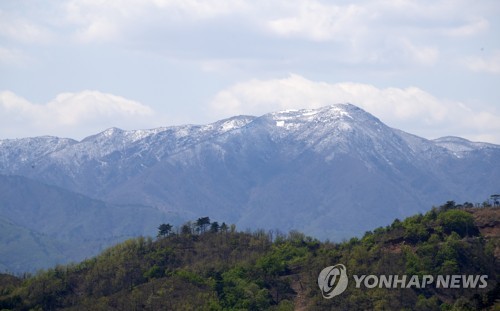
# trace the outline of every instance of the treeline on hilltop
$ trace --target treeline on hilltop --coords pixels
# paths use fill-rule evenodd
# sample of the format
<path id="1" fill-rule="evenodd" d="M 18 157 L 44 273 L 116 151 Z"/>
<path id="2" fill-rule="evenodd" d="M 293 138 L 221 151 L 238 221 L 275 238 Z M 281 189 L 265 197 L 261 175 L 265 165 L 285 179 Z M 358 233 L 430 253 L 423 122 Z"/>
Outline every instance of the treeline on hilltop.
<path id="1" fill-rule="evenodd" d="M 236 230 L 236 226 L 233 224 L 229 227 L 224 221 L 220 226 L 217 221 L 211 222 L 209 217 L 202 217 L 193 222 L 189 221 L 177 228 L 172 225 L 167 223 L 161 224 L 158 228 L 158 238 L 172 235 L 177 234 L 187 235 L 198 234 L 203 234 L 208 231 L 212 233 L 218 233 L 219 231 L 227 233 L 229 229 L 232 233 Z"/>
<path id="2" fill-rule="evenodd" d="M 498 232 L 500 225 L 500 209 L 494 207 L 470 208 L 469 204 L 458 205 L 451 201 L 438 208 L 401 220 L 395 220 L 391 225 L 368 232 L 361 238 L 353 238 L 342 243 L 322 242 L 295 231 L 285 234 L 274 231 L 239 232 L 235 226 L 211 221 L 207 216 L 175 228 L 169 224 L 159 225 L 157 239 L 139 237 L 129 240 L 108 249 L 96 257 L 77 264 L 56 267 L 27 278 L 17 278 L 7 275 L 0 276 L 0 309 L 26 310 L 293 310 L 297 308 L 316 310 L 474 310 L 492 307 L 500 293 L 497 277 L 499 273 L 498 257 L 500 248 Z M 355 288 L 354 282 L 350 282 L 346 292 L 329 300 L 323 298 L 317 283 L 318 274 L 324 268 L 338 263 L 345 264 L 350 275 L 397 275 L 424 275 L 457 274 L 488 275 L 488 285 L 485 289 L 401 288 L 396 289 L 374 288 L 369 290 Z"/>

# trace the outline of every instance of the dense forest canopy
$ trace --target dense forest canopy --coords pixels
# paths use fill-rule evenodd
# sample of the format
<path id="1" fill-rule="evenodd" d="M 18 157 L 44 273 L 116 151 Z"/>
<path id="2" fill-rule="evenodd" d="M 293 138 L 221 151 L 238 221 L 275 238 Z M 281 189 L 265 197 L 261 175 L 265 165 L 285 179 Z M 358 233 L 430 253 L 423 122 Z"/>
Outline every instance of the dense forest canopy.
<path id="1" fill-rule="evenodd" d="M 213 310 L 377 310 L 397 309 L 420 310 L 473 310 L 499 306 L 500 287 L 498 283 L 500 248 L 500 208 L 492 206 L 477 208 L 468 203 L 458 205 L 451 201 L 437 208 L 402 220 L 396 219 L 391 225 L 368 232 L 362 237 L 339 243 L 323 242 L 294 231 L 285 234 L 274 231 L 239 232 L 235 226 L 211 221 L 209 217 L 203 217 L 175 228 L 169 224 L 160 224 L 157 239 L 139 237 L 108 249 L 98 256 L 76 264 L 55 267 L 32 276 L 19 277 L 0 275 L 0 309 L 27 310 Z M 364 275 L 487 275 L 487 286 L 483 288 L 402 288 L 390 289 L 377 287 L 369 290 L 358 288 L 351 282 L 344 293 L 332 299 L 324 299 L 318 287 L 317 278 L 321 269 L 342 262 L 351 274 Z"/>

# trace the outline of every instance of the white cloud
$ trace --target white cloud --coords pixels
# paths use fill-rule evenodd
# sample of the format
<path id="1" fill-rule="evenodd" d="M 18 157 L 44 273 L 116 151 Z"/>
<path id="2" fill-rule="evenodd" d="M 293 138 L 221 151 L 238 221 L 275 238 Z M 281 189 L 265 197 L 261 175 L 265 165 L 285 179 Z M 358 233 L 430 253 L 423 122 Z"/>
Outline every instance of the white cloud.
<path id="1" fill-rule="evenodd" d="M 447 29 L 442 29 L 442 33 L 449 36 L 463 37 L 468 36 L 472 36 L 485 31 L 491 26 L 487 19 L 480 17 L 475 17 L 471 18 L 460 25 L 455 27 L 451 27 Z"/>
<path id="2" fill-rule="evenodd" d="M 16 16 L 3 11 L 0 8 L 0 36 L 5 38 L 24 43 L 49 43 L 53 41 L 55 35 L 50 30 L 40 24 L 31 21 L 25 18 Z"/>
<path id="3" fill-rule="evenodd" d="M 465 66 L 471 70 L 477 72 L 483 72 L 495 74 L 500 74 L 500 50 L 496 50 L 498 51 L 493 52 L 491 56 L 487 57 L 473 57 L 467 58 L 464 62 Z"/>
<path id="4" fill-rule="evenodd" d="M 77 40 L 82 42 L 101 41 L 108 41 L 113 39 L 119 35 L 121 30 L 119 27 L 120 20 L 128 16 L 129 18 L 133 15 L 135 6 L 130 0 L 128 4 L 123 1 L 104 1 L 79 0 L 77 1 L 69 1 L 64 5 L 65 21 L 71 25 L 76 26 L 74 30 L 74 35 Z M 135 14 L 140 11 L 137 10 Z"/>
<path id="5" fill-rule="evenodd" d="M 324 4 L 317 1 L 290 1 L 288 9 L 292 13 L 267 22 L 271 31 L 279 35 L 288 36 L 295 36 L 307 38 L 317 41 L 322 41 L 346 39 L 347 34 L 351 36 L 366 29 L 365 24 L 369 22 L 371 13 L 367 12 L 365 8 L 361 6 L 351 4 L 343 6 L 332 4 Z M 296 8 L 292 11 L 290 7 Z"/>
<path id="6" fill-rule="evenodd" d="M 500 117 L 492 112 L 472 110 L 463 103 L 440 99 L 416 87 L 402 88 L 387 88 L 381 89 L 369 84 L 349 83 L 338 83 L 334 84 L 312 81 L 298 75 L 292 74 L 288 77 L 283 79 L 261 80 L 256 79 L 234 85 L 229 88 L 218 93 L 211 103 L 211 108 L 215 116 L 219 117 L 242 114 L 260 115 L 272 111 L 287 109 L 314 108 L 332 104 L 349 102 L 357 105 L 376 116 L 389 125 L 409 132 L 429 138 L 451 135 L 461 136 L 466 138 L 493 137 L 490 141 L 500 143 Z"/>
<path id="7" fill-rule="evenodd" d="M 408 55 L 410 59 L 422 65 L 432 65 L 436 63 L 439 57 L 439 51 L 437 48 L 424 46 L 416 46 L 409 41 L 408 39 L 403 40 L 401 45 Z"/>
<path id="8" fill-rule="evenodd" d="M 43 105 L 35 104 L 9 91 L 2 91 L 0 95 L 0 130 L 3 138 L 11 138 L 40 135 L 52 135 L 75 138 L 81 138 L 113 126 L 129 129 L 158 126 L 158 119 L 151 108 L 140 103 L 121 97 L 96 91 L 84 91 L 77 93 L 66 93 L 60 94 L 53 100 Z"/>
<path id="9" fill-rule="evenodd" d="M 250 3 L 240 0 L 152 0 L 153 5 L 154 4 L 159 8 L 163 9 L 167 8 L 174 11 L 174 10 L 183 15 L 183 17 L 189 17 L 195 19 L 199 19 L 212 18 L 236 12 L 245 8 Z"/>
<path id="10" fill-rule="evenodd" d="M 24 64 L 29 61 L 29 57 L 23 52 L 17 49 L 3 48 L 5 47 L 0 46 L 0 64 L 15 65 L 20 65 Z"/>
<path id="11" fill-rule="evenodd" d="M 134 31 L 145 32 L 151 27 L 161 29 L 173 23 L 188 24 L 238 14 L 242 20 L 250 21 L 256 29 L 263 28 L 277 36 L 296 37 L 317 41 L 341 41 L 350 42 L 371 37 L 375 34 L 388 37 L 406 35 L 412 36 L 420 34 L 450 36 L 470 36 L 487 30 L 489 26 L 488 20 L 477 13 L 489 9 L 482 6 L 471 7 L 467 2 L 434 1 L 428 2 L 371 0 L 344 3 L 313 0 L 283 0 L 275 1 L 253 0 L 120 0 L 112 1 L 90 0 L 69 0 L 64 5 L 67 23 L 78 25 L 77 34 L 91 40 L 98 40 L 108 37 L 125 35 L 132 23 Z"/>
<path id="12" fill-rule="evenodd" d="M 207 95 L 217 91 L 222 83 L 232 83 L 255 77 L 276 77 L 291 72 L 299 72 L 308 77 L 319 77 L 333 81 L 368 81 L 371 85 L 348 83 L 331 84 L 311 81 L 299 76 L 273 80 L 251 80 L 220 92 L 214 102 L 214 110 L 225 116 L 242 112 L 257 114 L 294 105 L 298 108 L 340 101 L 351 101 L 378 115 L 391 125 L 431 137 L 440 135 L 436 129 L 450 129 L 447 134 L 461 134 L 460 128 L 476 135 L 487 135 L 495 125 L 497 112 L 489 111 L 490 117 L 459 107 L 458 103 L 437 98 L 417 88 L 397 89 L 378 89 L 373 85 L 418 85 L 425 89 L 437 88 L 447 97 L 470 98 L 498 107 L 498 94 L 492 86 L 500 70 L 500 59 L 497 18 L 500 8 L 498 1 L 440 0 L 369 0 L 347 1 L 307 0 L 85 0 L 40 1 L 20 0 L 0 3 L 0 63 L 6 74 L 0 76 L 0 89 L 17 89 L 29 98 L 36 96 L 50 96 L 59 90 L 94 87 L 125 94 L 132 84 L 135 96 L 162 109 L 165 100 L 174 103 L 190 103 L 174 108 L 180 111 L 196 111 Z M 68 128 L 71 121 L 81 125 L 85 110 L 74 116 L 72 111 L 64 113 L 65 119 L 56 112 L 64 110 L 55 98 L 51 103 L 26 105 L 27 112 L 7 115 L 2 105 L 0 121 L 7 125 L 10 119 L 22 119 L 27 128 L 38 122 L 34 112 L 41 105 L 41 123 L 47 123 L 47 111 L 58 118 L 55 123 Z M 467 58 L 469 52 L 483 47 L 496 53 Z M 36 126 L 36 133 L 59 133 L 45 126 Z M 477 72 L 472 83 L 463 67 Z M 99 111 L 97 120 L 90 118 L 88 122 L 100 122 L 103 112 Z M 187 94 L 186 89 L 193 87 L 201 91 Z M 111 122 L 102 122 L 103 127 L 121 124 Z M 9 126 L 13 129 L 20 127 L 11 122 Z M 201 113 L 194 120 L 204 120 Z M 269 95 L 259 97 L 257 91 Z M 23 65 L 12 69 L 10 64 Z"/>
<path id="13" fill-rule="evenodd" d="M 409 62 L 418 65 L 433 65 L 439 60 L 440 50 L 445 42 L 460 37 L 470 37 L 489 30 L 490 24 L 488 18 L 498 7 L 494 4 L 472 4 L 467 1 L 440 0 L 436 1 L 402 1 L 370 0 L 336 2 L 317 0 L 279 0 L 275 1 L 253 0 L 121 0 L 105 1 L 99 0 L 67 0 L 48 4 L 42 15 L 32 9 L 25 13 L 20 5 L 17 13 L 0 11 L 0 33 L 23 40 L 45 40 L 56 35 L 65 41 L 68 37 L 86 45 L 98 42 L 124 43 L 129 48 L 141 50 L 153 46 L 166 49 L 179 57 L 197 57 L 204 60 L 214 50 L 220 53 L 221 47 L 208 45 L 202 49 L 190 45 L 197 40 L 205 42 L 207 37 L 214 38 L 216 42 L 225 42 L 236 34 L 254 39 L 271 40 L 280 37 L 293 41 L 311 41 L 319 44 L 327 42 L 336 44 L 331 54 L 332 58 L 340 62 L 357 63 L 379 63 L 396 67 Z M 240 50 L 228 43 L 223 53 L 230 58 L 238 58 Z M 246 53 L 252 55 L 253 51 L 245 45 Z"/>
<path id="14" fill-rule="evenodd" d="M 477 12 L 484 13 L 492 8 L 478 5 L 473 8 L 468 2 L 460 1 L 395 1 L 377 0 L 349 2 L 327 2 L 315 0 L 291 0 L 289 1 L 277 1 L 274 7 L 278 13 L 278 17 L 267 21 L 270 30 L 279 35 L 301 37 L 319 41 L 337 40 L 347 40 L 357 37 L 373 36 L 382 37 L 400 36 L 404 34 L 411 36 L 422 34 L 460 37 L 461 36 L 469 36 L 486 31 L 490 27 L 487 19 L 481 16 L 477 16 Z"/>
<path id="15" fill-rule="evenodd" d="M 128 36 L 130 31 L 143 34 L 149 31 L 148 27 L 162 29 L 173 23 L 191 23 L 196 21 L 214 18 L 241 10 L 247 4 L 241 0 L 211 0 L 207 1 L 195 0 L 120 0 L 112 1 L 90 0 L 70 0 L 65 4 L 66 20 L 69 24 L 78 25 L 75 34 L 77 39 L 83 42 L 119 40 Z"/>

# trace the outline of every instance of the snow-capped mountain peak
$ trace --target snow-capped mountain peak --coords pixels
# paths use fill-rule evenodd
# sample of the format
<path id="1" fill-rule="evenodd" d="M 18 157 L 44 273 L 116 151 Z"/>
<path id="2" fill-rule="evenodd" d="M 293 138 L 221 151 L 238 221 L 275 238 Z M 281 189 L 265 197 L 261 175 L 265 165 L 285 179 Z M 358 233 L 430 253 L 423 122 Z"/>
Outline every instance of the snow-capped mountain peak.
<path id="1" fill-rule="evenodd" d="M 460 200 L 478 201 L 499 190 L 495 188 L 500 170 L 500 146 L 474 142 L 452 137 L 430 140 L 388 127 L 376 117 L 351 104 L 336 104 L 315 109 L 288 110 L 271 113 L 259 117 L 238 116 L 203 125 L 184 125 L 141 130 L 108 129 L 79 141 L 50 137 L 40 137 L 15 140 L 0 140 L 0 174 L 21 175 L 110 202 L 153 206 L 158 209 L 185 215 L 207 216 L 244 226 L 300 230 L 319 237 L 334 238 L 360 233 L 375 226 L 387 224 L 395 218 L 414 213 L 447 200 Z"/>

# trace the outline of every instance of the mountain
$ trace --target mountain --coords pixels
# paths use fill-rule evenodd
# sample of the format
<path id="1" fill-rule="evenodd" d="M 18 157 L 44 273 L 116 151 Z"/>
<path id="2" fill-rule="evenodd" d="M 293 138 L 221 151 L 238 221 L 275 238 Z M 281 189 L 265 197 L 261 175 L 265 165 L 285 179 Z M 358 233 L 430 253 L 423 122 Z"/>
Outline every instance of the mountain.
<path id="1" fill-rule="evenodd" d="M 30 230 L 15 224 L 9 221 L 0 218 L 0 271 L 4 272 L 17 273 L 27 272 L 31 269 L 31 273 L 40 268 L 47 268 L 52 267 L 59 263 L 67 263 L 69 255 L 64 253 L 63 249 L 69 247 L 66 244 Z M 80 260 L 86 257 L 81 257 Z"/>
<path id="2" fill-rule="evenodd" d="M 267 234 L 261 230 L 242 232 L 235 230 L 213 230 L 197 234 L 192 233 L 172 234 L 155 240 L 142 238 L 131 239 L 108 249 L 95 257 L 73 265 L 55 267 L 32 277 L 22 279 L 0 274 L 0 309 L 7 310 L 427 310 L 497 310 L 500 305 L 500 288 L 498 276 L 500 272 L 500 208 L 472 208 L 448 203 L 423 214 L 416 215 L 366 233 L 363 237 L 340 243 L 322 242 L 297 232 L 285 234 Z M 317 287 L 323 270 L 337 264 L 343 264 L 346 278 L 345 291 L 330 299 L 324 299 L 327 288 Z M 382 287 L 382 276 L 389 280 L 400 279 Z M 442 282 L 450 286 L 437 285 L 440 277 L 455 280 Z M 341 282 L 334 278 L 329 285 L 334 287 Z"/>
<path id="3" fill-rule="evenodd" d="M 285 230 L 296 229 L 319 238 L 337 240 L 362 233 L 370 228 L 389 223 L 395 218 L 402 218 L 448 200 L 481 202 L 499 190 L 497 179 L 500 173 L 500 146 L 473 142 L 451 137 L 429 140 L 389 127 L 365 111 L 351 104 L 340 104 L 317 109 L 293 110 L 270 113 L 260 117 L 238 116 L 206 125 L 187 125 L 145 130 L 125 131 L 113 128 L 78 142 L 68 139 L 45 137 L 0 141 L 0 173 L 23 176 L 114 204 L 135 204 L 149 206 L 190 219 L 203 216 L 226 220 L 242 228 L 253 227 Z"/>
<path id="4" fill-rule="evenodd" d="M 153 235 L 158 224 L 163 221 L 177 222 L 175 215 L 169 215 L 154 208 L 137 205 L 114 205 L 90 198 L 58 187 L 45 184 L 19 176 L 0 176 L 0 269 L 18 273 L 36 270 L 71 261 L 78 261 L 96 254 L 102 249 L 125 239 L 141 235 Z"/>

